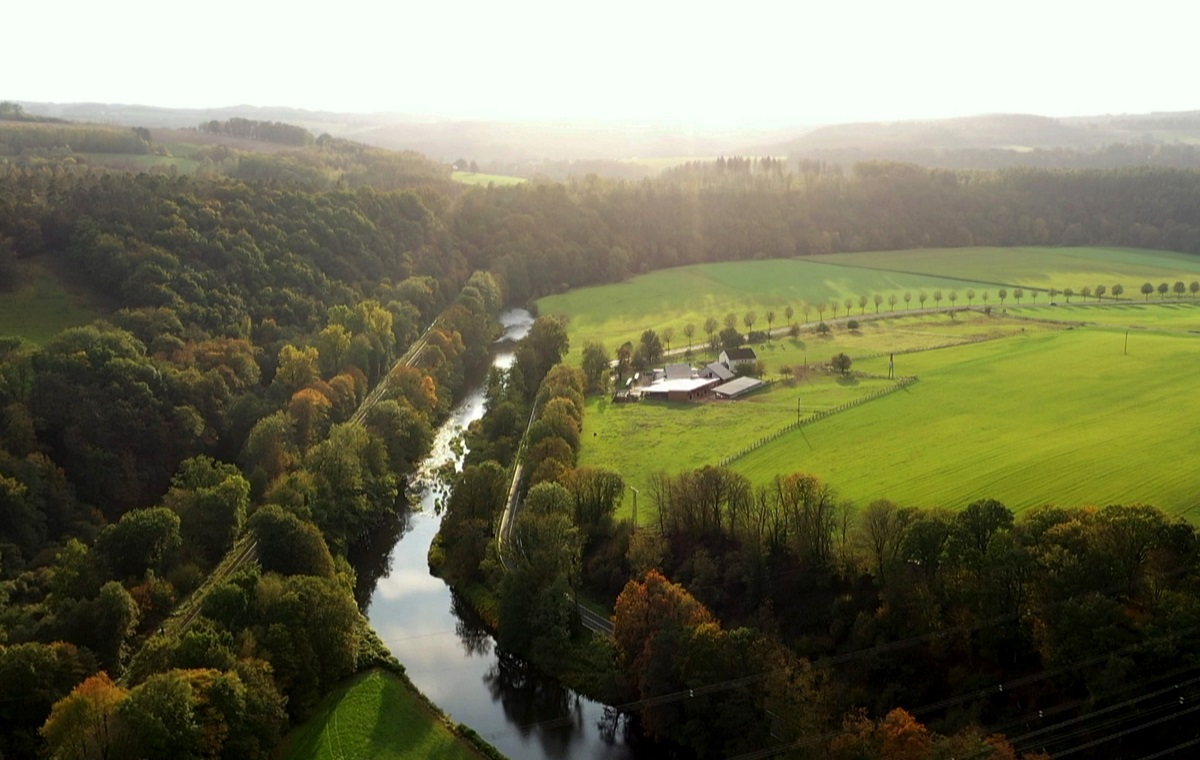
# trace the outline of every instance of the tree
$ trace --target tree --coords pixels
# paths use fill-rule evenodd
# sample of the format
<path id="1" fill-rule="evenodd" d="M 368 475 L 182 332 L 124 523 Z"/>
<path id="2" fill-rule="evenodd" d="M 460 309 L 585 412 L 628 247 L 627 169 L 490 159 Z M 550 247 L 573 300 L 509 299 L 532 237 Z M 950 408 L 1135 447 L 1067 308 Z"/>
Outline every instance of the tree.
<path id="1" fill-rule="evenodd" d="M 880 307 L 884 301 L 882 294 L 874 294 L 872 299 L 874 304 L 875 309 L 875 313 L 878 314 Z"/>
<path id="2" fill-rule="evenodd" d="M 72 690 L 70 694 L 56 703 L 40 732 L 46 740 L 52 757 L 86 760 L 110 757 L 119 735 L 117 710 L 129 694 L 126 690 L 114 684 L 105 671 L 84 680 Z"/>
<path id="3" fill-rule="evenodd" d="M 906 291 L 903 296 L 906 305 L 906 309 L 908 309 L 912 299 L 912 295 L 910 291 Z"/>
<path id="4" fill-rule="evenodd" d="M 925 304 L 928 299 L 928 294 L 923 291 L 918 294 L 918 300 L 922 308 L 924 308 Z"/>
<path id="5" fill-rule="evenodd" d="M 997 294 L 1002 306 L 1004 303 L 1008 295 L 1007 289 L 1003 288 L 999 289 Z"/>
<path id="6" fill-rule="evenodd" d="M 852 298 L 848 297 L 842 302 L 846 310 L 846 315 L 849 316 L 850 310 L 854 303 Z"/>
<path id="7" fill-rule="evenodd" d="M 1200 292 L 1200 281 L 1192 281 L 1189 285 L 1189 291 L 1194 299 Z"/>
<path id="8" fill-rule="evenodd" d="M 1063 289 L 1063 294 L 1066 299 L 1067 303 L 1070 303 L 1070 299 L 1074 294 L 1074 290 L 1068 287 Z"/>
<path id="9" fill-rule="evenodd" d="M 737 316 L 733 313 L 728 313 L 724 318 L 723 322 L 725 329 L 732 329 L 736 328 L 737 324 Z"/>
<path id="10" fill-rule="evenodd" d="M 858 300 L 858 304 L 860 307 L 860 316 L 865 314 L 865 308 L 869 301 L 868 296 L 864 295 L 860 295 Z"/>
<path id="11" fill-rule="evenodd" d="M 949 295 L 948 297 L 952 307 L 955 306 L 958 299 L 958 293 L 955 291 L 950 291 Z"/>
<path id="12" fill-rule="evenodd" d="M 989 295 L 988 291 L 983 291 L 981 295 L 981 300 L 984 304 L 988 304 L 987 303 L 989 296 Z"/>
<path id="13" fill-rule="evenodd" d="M 743 317 L 743 322 L 747 328 L 747 332 L 751 332 L 754 324 L 757 318 L 757 314 L 752 310 L 745 313 Z"/>
<path id="14" fill-rule="evenodd" d="M 708 336 L 710 348 L 715 348 L 715 334 L 719 325 L 716 319 L 711 317 L 707 317 L 703 325 L 703 328 Z"/>
<path id="15" fill-rule="evenodd" d="M 1163 300 L 1168 291 L 1169 291 L 1170 287 L 1167 282 L 1161 282 L 1157 288 L 1157 290 L 1160 296 L 1160 300 Z"/>
<path id="16" fill-rule="evenodd" d="M 1149 295 L 1154 292 L 1154 287 L 1150 282 L 1145 282 L 1141 287 L 1141 293 L 1145 296 L 1145 300 L 1148 300 Z"/>
<path id="17" fill-rule="evenodd" d="M 1024 296 L 1024 290 L 1021 288 L 1015 288 L 1012 295 L 1019 305 L 1021 301 Z"/>
<path id="18" fill-rule="evenodd" d="M 670 352 L 670 343 L 674 336 L 676 330 L 672 327 L 668 326 L 661 331 L 661 336 L 662 340 L 665 345 L 666 352 Z"/>
<path id="19" fill-rule="evenodd" d="M 588 391 L 601 394 L 607 390 L 610 367 L 610 359 L 603 344 L 596 341 L 587 341 L 584 346 L 581 362 L 581 367 L 586 378 Z"/>
<path id="20" fill-rule="evenodd" d="M 642 334 L 634 354 L 634 364 L 643 369 L 653 365 L 660 361 L 663 355 L 663 349 L 661 341 L 657 333 L 652 329 L 647 329 Z"/>
<path id="21" fill-rule="evenodd" d="M 119 522 L 104 529 L 96 540 L 95 553 L 105 560 L 118 578 L 141 578 L 148 570 L 161 569 L 167 557 L 181 545 L 180 526 L 180 517 L 168 508 L 158 508 L 134 510 L 125 514 Z"/>
<path id="22" fill-rule="evenodd" d="M 765 317 L 768 324 L 768 339 L 770 339 L 772 326 L 776 316 L 775 312 L 772 310 L 767 310 Z"/>
<path id="23" fill-rule="evenodd" d="M 972 289 L 968 289 L 966 292 L 966 297 L 967 295 L 969 305 L 973 305 L 973 300 L 976 296 L 976 292 Z"/>
<path id="24" fill-rule="evenodd" d="M 689 322 L 683 327 L 683 332 L 688 341 L 688 350 L 690 353 L 692 346 L 692 341 L 696 331 L 695 325 Z"/>
<path id="25" fill-rule="evenodd" d="M 891 311 L 894 311 L 896 305 L 898 300 L 897 296 L 893 293 L 888 295 L 888 302 Z"/>
<path id="26" fill-rule="evenodd" d="M 802 304 L 802 309 L 805 319 L 806 324 L 809 320 L 810 311 L 813 307 L 809 302 L 805 301 Z"/>
<path id="27" fill-rule="evenodd" d="M 633 345 L 631 341 L 626 341 L 618 348 L 617 355 L 617 366 L 618 376 L 623 380 L 632 367 Z"/>
<path id="28" fill-rule="evenodd" d="M 1122 284 L 1118 283 L 1113 285 L 1111 293 L 1114 297 L 1119 298 L 1124 293 L 1124 289 Z"/>
<path id="29" fill-rule="evenodd" d="M 794 308 L 790 304 L 785 307 L 784 314 L 788 324 L 792 324 L 792 320 L 795 313 Z M 1200 282 L 1196 284 L 1200 287 Z"/>
<path id="30" fill-rule="evenodd" d="M 1084 286 L 1080 292 L 1081 297 L 1085 300 L 1091 296 L 1092 292 L 1090 286 Z"/>
<path id="31" fill-rule="evenodd" d="M 277 505 L 269 504 L 258 509 L 249 522 L 249 527 L 258 542 L 257 554 L 264 572 L 275 572 L 285 575 L 312 575 L 329 578 L 334 577 L 334 563 L 324 538 L 315 525 L 286 512 Z"/>
<path id="32" fill-rule="evenodd" d="M 320 378 L 318 366 L 319 354 L 317 347 L 308 347 L 298 348 L 288 343 L 280 349 L 278 356 L 278 365 L 272 385 L 272 388 L 285 398 L 308 386 Z"/>
<path id="33" fill-rule="evenodd" d="M 1173 286 L 1173 290 L 1174 294 L 1178 297 L 1182 297 L 1186 291 L 1186 287 L 1184 282 L 1180 281 L 1176 281 Z"/>
<path id="34" fill-rule="evenodd" d="M 172 482 L 172 489 L 163 501 L 180 516 L 180 533 L 189 551 L 194 551 L 209 563 L 215 563 L 226 552 L 243 528 L 250 502 L 250 484 L 234 466 L 217 462 L 207 456 L 199 456 L 184 461 Z"/>
<path id="35" fill-rule="evenodd" d="M 844 375 L 848 375 L 852 361 L 850 357 L 844 353 L 838 353 L 831 359 L 830 364 L 833 369 Z"/>
<path id="36" fill-rule="evenodd" d="M 936 306 L 940 307 L 940 302 L 943 297 L 943 292 L 939 289 L 933 292 L 933 298 Z"/>
<path id="37" fill-rule="evenodd" d="M 904 540 L 904 534 L 908 524 L 908 514 L 886 498 L 871 502 L 863 509 L 858 526 L 859 539 L 868 553 L 873 564 L 874 573 L 880 585 L 885 585 L 888 568 L 898 560 Z"/>
<path id="38" fill-rule="evenodd" d="M 1094 292 L 1096 297 L 1098 301 L 1101 300 L 1107 291 L 1106 285 L 1101 284 L 1096 286 Z"/>
<path id="39" fill-rule="evenodd" d="M 826 301 L 821 301 L 816 304 L 814 308 L 818 311 L 819 320 L 823 322 L 823 313 L 828 307 Z"/>
<path id="40" fill-rule="evenodd" d="M 1056 288 L 1052 287 L 1048 289 L 1048 295 L 1051 300 L 1057 297 L 1060 291 Z"/>

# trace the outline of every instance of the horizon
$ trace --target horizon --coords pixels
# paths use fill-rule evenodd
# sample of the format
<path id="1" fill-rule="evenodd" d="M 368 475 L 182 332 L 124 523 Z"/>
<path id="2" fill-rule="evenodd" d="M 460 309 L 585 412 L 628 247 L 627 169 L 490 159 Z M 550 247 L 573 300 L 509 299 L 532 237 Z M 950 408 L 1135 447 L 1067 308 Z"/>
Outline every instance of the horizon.
<path id="1" fill-rule="evenodd" d="M 1167 23 L 1172 5 L 1152 0 L 1134 14 L 1104 13 L 1074 0 L 1049 7 L 1029 0 L 968 9 L 944 0 L 922 0 L 901 7 L 873 0 L 852 6 L 792 7 L 762 0 L 739 7 L 736 17 L 672 0 L 647 7 L 625 0 L 606 6 L 604 14 L 581 12 L 541 0 L 524 0 L 501 8 L 465 0 L 432 6 L 378 6 L 369 0 L 346 0 L 335 14 L 301 14 L 278 0 L 249 5 L 216 0 L 201 14 L 175 12 L 145 0 L 122 0 L 102 6 L 68 0 L 69 25 L 62 26 L 63 8 L 28 4 L 12 9 L 15 30 L 56 29 L 54 56 L 37 34 L 16 34 L 0 54 L 4 70 L 23 72 L 0 97 L 22 102 L 115 104 L 202 110 L 231 107 L 217 103 L 466 122 L 640 124 L 673 125 L 701 130 L 773 130 L 847 123 L 920 121 L 994 114 L 1031 114 L 1056 118 L 1197 110 L 1186 77 L 1190 67 L 1187 25 Z"/>

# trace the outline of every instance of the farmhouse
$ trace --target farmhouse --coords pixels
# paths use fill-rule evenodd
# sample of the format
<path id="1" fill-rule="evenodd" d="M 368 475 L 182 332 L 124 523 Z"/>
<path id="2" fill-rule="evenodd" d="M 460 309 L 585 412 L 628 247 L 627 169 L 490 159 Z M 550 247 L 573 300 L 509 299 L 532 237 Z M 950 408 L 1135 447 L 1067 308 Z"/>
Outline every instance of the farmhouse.
<path id="1" fill-rule="evenodd" d="M 753 349 L 749 348 L 735 348 L 723 350 L 719 356 L 719 361 L 731 370 L 735 371 L 739 366 L 746 365 L 754 365 L 757 361 L 757 357 Z"/>

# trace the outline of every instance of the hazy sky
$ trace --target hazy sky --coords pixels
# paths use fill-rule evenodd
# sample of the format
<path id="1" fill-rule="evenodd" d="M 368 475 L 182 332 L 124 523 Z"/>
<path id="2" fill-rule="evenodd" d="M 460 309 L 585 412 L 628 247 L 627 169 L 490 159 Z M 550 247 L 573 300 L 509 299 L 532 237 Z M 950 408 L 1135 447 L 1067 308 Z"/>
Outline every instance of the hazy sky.
<path id="1" fill-rule="evenodd" d="M 364 112 L 392 112 L 489 119 L 667 121 L 706 127 L 779 126 L 862 120 L 892 120 L 1004 112 L 1074 115 L 1200 109 L 1199 88 L 1193 83 L 1196 11 L 1180 0 L 1119 3 L 1042 0 L 922 0 L 809 2 L 613 0 L 585 3 L 562 0 L 470 0 L 290 2 L 249 0 L 178 3 L 159 0 L 11 0 L 3 12 L 6 33 L 0 49 L 0 99 L 132 103 L 178 107 L 209 107 L 248 104 Z"/>

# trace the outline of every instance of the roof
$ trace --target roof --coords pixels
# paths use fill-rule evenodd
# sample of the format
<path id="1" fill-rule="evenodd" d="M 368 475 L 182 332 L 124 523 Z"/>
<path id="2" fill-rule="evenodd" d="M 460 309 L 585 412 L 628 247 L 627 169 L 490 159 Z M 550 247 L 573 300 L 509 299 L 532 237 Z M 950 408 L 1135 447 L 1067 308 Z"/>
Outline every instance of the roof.
<path id="1" fill-rule="evenodd" d="M 684 379 L 690 379 L 693 375 L 693 370 L 689 363 L 676 363 L 674 364 L 668 364 L 665 368 L 665 375 L 667 380 Z"/>
<path id="2" fill-rule="evenodd" d="M 735 348 L 731 349 L 726 349 L 724 353 L 729 360 L 756 360 L 757 358 L 753 349 L 749 348 Z"/>
<path id="3" fill-rule="evenodd" d="M 723 364 L 718 362 L 714 362 L 709 364 L 705 367 L 705 371 L 722 380 L 728 380 L 734 377 L 735 373 Z"/>
<path id="4" fill-rule="evenodd" d="M 764 385 L 763 381 L 756 378 L 748 377 L 742 377 L 722 384 L 714 388 L 714 393 L 731 398 L 741 395 Z"/>
<path id="5" fill-rule="evenodd" d="M 645 392 L 652 393 L 687 392 L 691 392 L 708 387 L 712 386 L 715 381 L 707 378 L 689 378 L 685 379 L 671 379 L 655 383 L 643 389 Z"/>

